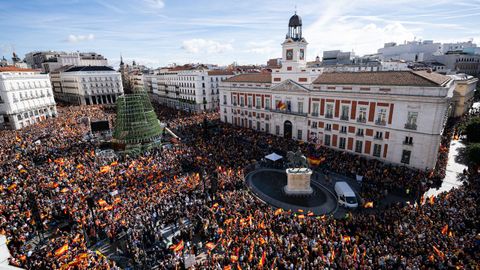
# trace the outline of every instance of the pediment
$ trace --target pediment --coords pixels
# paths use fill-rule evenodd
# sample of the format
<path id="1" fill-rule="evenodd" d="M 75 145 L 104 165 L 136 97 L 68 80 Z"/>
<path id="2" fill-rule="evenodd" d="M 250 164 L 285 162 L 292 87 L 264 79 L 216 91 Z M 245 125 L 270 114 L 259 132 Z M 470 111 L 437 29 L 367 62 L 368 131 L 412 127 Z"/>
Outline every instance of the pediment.
<path id="1" fill-rule="evenodd" d="M 310 92 L 310 90 L 304 86 L 297 83 L 289 79 L 288 79 L 275 86 L 271 87 L 272 91 L 292 92 L 299 92 L 306 93 Z"/>

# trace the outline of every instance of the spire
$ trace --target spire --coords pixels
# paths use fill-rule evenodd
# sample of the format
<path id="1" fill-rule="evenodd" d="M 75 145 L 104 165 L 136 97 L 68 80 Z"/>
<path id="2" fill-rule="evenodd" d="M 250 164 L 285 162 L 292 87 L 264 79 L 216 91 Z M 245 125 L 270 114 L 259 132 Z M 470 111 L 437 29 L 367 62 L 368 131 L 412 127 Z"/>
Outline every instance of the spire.
<path id="1" fill-rule="evenodd" d="M 120 62 L 120 66 L 123 66 L 124 64 L 122 54 L 120 54 L 120 60 L 121 58 Z"/>

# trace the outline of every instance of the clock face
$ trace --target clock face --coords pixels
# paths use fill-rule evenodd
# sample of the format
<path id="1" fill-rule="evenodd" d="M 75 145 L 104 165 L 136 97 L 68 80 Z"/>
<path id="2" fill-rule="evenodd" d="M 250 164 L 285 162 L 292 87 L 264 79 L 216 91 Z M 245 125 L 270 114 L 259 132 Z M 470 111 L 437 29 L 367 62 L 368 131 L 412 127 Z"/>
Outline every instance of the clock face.
<path id="1" fill-rule="evenodd" d="M 292 60 L 293 58 L 293 51 L 294 50 L 291 49 L 287 50 L 286 55 L 287 60 Z"/>
<path id="2" fill-rule="evenodd" d="M 304 51 L 302 48 L 300 51 L 300 56 L 299 54 L 300 60 L 304 60 Z"/>

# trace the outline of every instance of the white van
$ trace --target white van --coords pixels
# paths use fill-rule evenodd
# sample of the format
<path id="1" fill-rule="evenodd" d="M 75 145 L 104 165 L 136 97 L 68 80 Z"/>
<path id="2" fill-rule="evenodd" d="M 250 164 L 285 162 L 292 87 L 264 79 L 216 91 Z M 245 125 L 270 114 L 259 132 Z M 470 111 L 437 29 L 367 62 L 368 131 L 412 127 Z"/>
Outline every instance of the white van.
<path id="1" fill-rule="evenodd" d="M 338 201 L 340 205 L 346 207 L 350 208 L 354 208 L 358 207 L 358 204 L 356 196 L 354 192 L 347 182 L 336 182 L 335 185 L 335 191 L 338 197 Z"/>

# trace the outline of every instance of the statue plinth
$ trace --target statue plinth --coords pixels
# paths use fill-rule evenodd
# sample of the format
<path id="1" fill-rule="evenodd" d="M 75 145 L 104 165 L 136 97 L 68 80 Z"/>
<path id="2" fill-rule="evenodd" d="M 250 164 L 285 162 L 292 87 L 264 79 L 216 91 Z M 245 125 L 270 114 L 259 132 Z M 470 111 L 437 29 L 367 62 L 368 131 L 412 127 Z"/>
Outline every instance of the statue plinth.
<path id="1" fill-rule="evenodd" d="M 308 168 L 286 168 L 287 180 L 287 184 L 284 188 L 285 193 L 289 195 L 309 195 L 313 193 L 313 190 L 310 185 L 312 170 Z"/>

